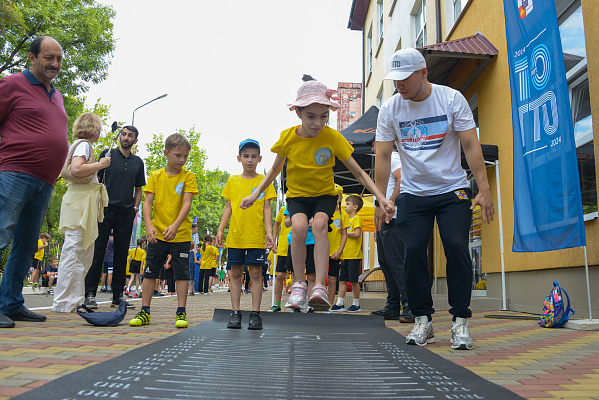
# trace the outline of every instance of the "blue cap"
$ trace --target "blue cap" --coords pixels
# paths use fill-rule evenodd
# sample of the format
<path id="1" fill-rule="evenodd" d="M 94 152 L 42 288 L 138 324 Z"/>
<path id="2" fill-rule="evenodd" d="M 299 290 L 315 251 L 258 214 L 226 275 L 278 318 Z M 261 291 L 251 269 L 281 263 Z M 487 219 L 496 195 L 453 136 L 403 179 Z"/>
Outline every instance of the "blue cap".
<path id="1" fill-rule="evenodd" d="M 239 151 L 246 145 L 251 143 L 256 145 L 256 146 L 260 147 L 259 142 L 253 139 L 248 138 L 248 139 L 243 140 L 239 145 Z"/>

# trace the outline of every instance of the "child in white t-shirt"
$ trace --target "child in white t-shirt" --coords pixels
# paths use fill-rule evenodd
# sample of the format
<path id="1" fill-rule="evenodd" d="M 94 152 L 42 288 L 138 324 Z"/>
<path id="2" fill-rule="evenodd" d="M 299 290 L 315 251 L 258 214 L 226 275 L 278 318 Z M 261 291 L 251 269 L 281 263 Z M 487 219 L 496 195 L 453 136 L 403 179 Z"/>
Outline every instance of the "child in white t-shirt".
<path id="1" fill-rule="evenodd" d="M 107 157 L 95 161 L 94 151 L 91 144 L 98 141 L 101 131 L 101 121 L 99 117 L 91 113 L 83 113 L 75 122 L 73 126 L 73 134 L 78 140 L 72 145 L 63 171 L 70 171 L 70 174 L 63 174 L 67 182 L 67 191 L 62 199 L 59 229 L 64 232 L 65 238 L 61 256 L 61 266 L 58 272 L 57 283 L 54 296 L 52 310 L 56 312 L 73 312 L 84 299 L 84 278 L 91 265 L 94 252 L 93 244 L 98 234 L 98 222 L 103 221 L 103 208 L 108 205 L 108 196 L 103 185 L 98 183 L 97 171 L 106 168 L 110 165 L 111 159 Z"/>

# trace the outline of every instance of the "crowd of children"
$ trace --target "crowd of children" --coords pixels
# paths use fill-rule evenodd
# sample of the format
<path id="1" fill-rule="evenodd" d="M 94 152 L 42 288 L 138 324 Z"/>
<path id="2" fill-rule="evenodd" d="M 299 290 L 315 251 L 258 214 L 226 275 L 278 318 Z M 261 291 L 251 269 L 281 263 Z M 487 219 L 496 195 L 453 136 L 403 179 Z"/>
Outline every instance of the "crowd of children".
<path id="1" fill-rule="evenodd" d="M 393 209 L 393 204 L 386 199 L 369 177 L 352 158 L 353 148 L 339 132 L 326 126 L 330 111 L 338 108 L 335 94 L 320 82 L 308 81 L 299 88 L 296 100 L 287 106 L 300 119 L 300 124 L 282 131 L 279 139 L 270 149 L 277 155 L 271 169 L 264 176 L 256 171 L 262 157 L 258 140 L 246 139 L 240 143 L 237 158 L 243 172 L 229 178 L 221 195 L 227 200 L 216 237 L 206 234 L 198 245 L 192 240 L 199 228 L 188 219 L 192 201 L 198 190 L 194 174 L 184 168 L 191 145 L 183 135 L 173 134 L 166 139 L 164 152 L 167 166 L 152 172 L 144 189 L 146 195 L 142 214 L 148 237 L 139 239 L 128 255 L 125 294 L 129 297 L 142 297 L 142 308 L 129 323 L 132 327 L 150 324 L 152 297 L 161 295 L 165 278 L 169 293 L 176 294 L 178 301 L 175 323 L 176 328 L 188 327 L 186 306 L 187 296 L 199 293 L 210 296 L 213 287 L 229 288 L 232 311 L 227 327 L 233 329 L 242 328 L 241 298 L 243 278 L 247 277 L 245 293 L 252 293 L 252 306 L 247 329 L 263 330 L 260 308 L 263 290 L 269 286 L 269 275 L 277 274 L 273 282 L 275 299 L 271 312 L 281 311 L 282 293 L 290 294 L 285 306 L 295 311 L 328 311 L 341 311 L 360 312 L 358 279 L 362 265 L 362 238 L 361 219 L 357 214 L 362 206 L 362 199 L 357 195 L 347 196 L 343 210 L 343 189 L 334 183 L 332 170 L 337 156 L 361 183 L 377 197 L 386 213 Z M 277 196 L 272 182 L 281 170 L 287 160 L 287 200 L 276 216 L 273 238 L 271 203 Z M 43 233 L 39 240 L 31 282 L 35 283 L 41 267 L 41 257 L 50 237 Z M 48 280 L 50 293 L 55 282 L 58 259 L 54 258 L 44 275 Z M 352 285 L 354 302 L 346 311 L 343 303 L 348 282 Z M 226 248 L 227 264 L 219 264 L 221 253 L 218 248 Z M 87 152 L 77 166 L 96 160 Z M 99 168 L 94 165 L 82 170 L 86 172 Z M 106 278 L 105 291 L 110 290 L 110 282 Z M 338 287 L 339 292 L 337 302 L 333 304 Z"/>

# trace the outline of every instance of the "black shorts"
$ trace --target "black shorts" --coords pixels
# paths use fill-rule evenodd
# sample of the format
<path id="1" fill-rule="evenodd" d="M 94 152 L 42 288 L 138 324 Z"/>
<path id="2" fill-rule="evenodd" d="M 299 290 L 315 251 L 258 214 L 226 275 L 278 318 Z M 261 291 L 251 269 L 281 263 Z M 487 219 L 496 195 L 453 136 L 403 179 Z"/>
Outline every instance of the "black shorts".
<path id="1" fill-rule="evenodd" d="M 231 268 L 228 266 L 239 265 L 244 265 L 259 266 L 261 267 L 266 264 L 265 249 L 260 249 L 254 248 L 250 249 L 246 249 L 228 248 L 228 254 L 227 269 Z"/>
<path id="2" fill-rule="evenodd" d="M 137 274 L 141 272 L 140 270 L 141 268 L 141 261 L 133 260 L 130 261 L 129 272 L 131 274 Z"/>
<path id="3" fill-rule="evenodd" d="M 214 277 L 216 274 L 216 268 L 211 268 L 209 273 L 209 277 L 210 276 Z"/>
<path id="4" fill-rule="evenodd" d="M 340 266 L 339 281 L 343 281 L 353 283 L 357 283 L 361 270 L 361 265 L 362 259 L 346 259 L 341 262 Z"/>
<path id="5" fill-rule="evenodd" d="M 328 216 L 330 220 L 333 215 L 337 204 L 338 196 L 319 196 L 317 197 L 303 197 L 287 198 L 287 206 L 290 217 L 298 213 L 305 214 L 309 219 L 319 212 L 325 212 Z M 330 224 L 333 221 L 329 221 Z"/>
<path id="6" fill-rule="evenodd" d="M 42 270 L 43 264 L 42 260 L 39 260 L 34 258 L 32 263 L 32 267 L 40 271 Z"/>
<path id="7" fill-rule="evenodd" d="M 287 260 L 287 259 L 291 257 L 285 256 L 277 256 L 276 262 L 276 266 L 275 270 L 277 273 L 280 272 L 284 273 L 287 272 L 292 272 L 292 270 L 288 270 L 286 266 Z"/>
<path id="8" fill-rule="evenodd" d="M 152 243 L 148 243 L 146 258 L 146 265 L 143 274 L 143 278 L 158 279 L 169 254 L 173 257 L 170 263 L 172 268 L 175 280 L 183 280 L 188 281 L 190 276 L 189 261 L 189 254 L 190 242 L 178 242 L 174 243 L 158 240 L 156 244 Z"/>
<path id="9" fill-rule="evenodd" d="M 329 265 L 328 276 L 331 276 L 337 278 L 339 277 L 340 267 L 340 261 L 339 259 L 335 259 L 329 258 Z"/>
<path id="10" fill-rule="evenodd" d="M 306 245 L 305 273 L 308 274 L 315 274 L 314 249 L 314 244 Z M 288 256 L 286 260 L 286 267 L 288 271 L 293 272 L 293 266 L 291 254 L 291 246 L 289 246 Z"/>

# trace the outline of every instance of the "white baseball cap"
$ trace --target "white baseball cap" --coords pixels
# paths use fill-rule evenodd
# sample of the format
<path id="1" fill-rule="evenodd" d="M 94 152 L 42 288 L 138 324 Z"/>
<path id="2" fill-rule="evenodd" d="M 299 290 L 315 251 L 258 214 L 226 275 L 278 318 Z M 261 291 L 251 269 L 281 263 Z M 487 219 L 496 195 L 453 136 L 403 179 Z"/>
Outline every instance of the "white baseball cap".
<path id="1" fill-rule="evenodd" d="M 384 80 L 405 80 L 414 72 L 426 67 L 426 62 L 422 54 L 417 49 L 411 48 L 405 48 L 395 52 L 391 60 L 390 71 L 385 77 Z"/>

